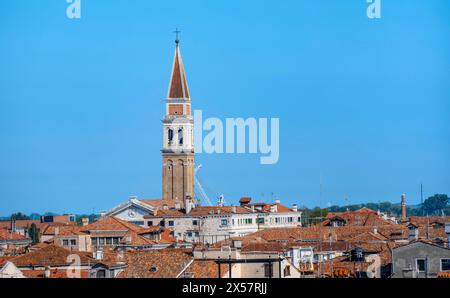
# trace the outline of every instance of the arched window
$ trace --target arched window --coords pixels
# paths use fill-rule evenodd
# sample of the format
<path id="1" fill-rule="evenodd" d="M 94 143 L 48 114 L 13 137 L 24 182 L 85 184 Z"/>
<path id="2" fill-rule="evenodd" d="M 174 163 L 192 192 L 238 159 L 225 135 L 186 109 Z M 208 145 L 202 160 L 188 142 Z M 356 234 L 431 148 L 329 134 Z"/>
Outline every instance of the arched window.
<path id="1" fill-rule="evenodd" d="M 178 131 L 178 140 L 180 145 L 183 145 L 183 130 L 180 128 Z"/>
<path id="2" fill-rule="evenodd" d="M 173 140 L 173 131 L 172 129 L 168 129 L 168 143 L 171 144 L 172 144 Z"/>

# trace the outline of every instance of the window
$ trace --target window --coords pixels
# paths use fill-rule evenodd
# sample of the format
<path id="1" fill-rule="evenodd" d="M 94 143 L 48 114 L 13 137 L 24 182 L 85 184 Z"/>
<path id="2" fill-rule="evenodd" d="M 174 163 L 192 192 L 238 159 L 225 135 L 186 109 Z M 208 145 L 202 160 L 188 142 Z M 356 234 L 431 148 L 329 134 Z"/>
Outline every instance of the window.
<path id="1" fill-rule="evenodd" d="M 284 269 L 284 276 L 290 276 L 291 275 L 290 272 L 290 267 L 288 264 Z"/>
<path id="2" fill-rule="evenodd" d="M 99 242 L 98 244 L 100 245 L 104 245 L 105 243 L 105 239 L 103 238 L 98 238 Z"/>
<path id="3" fill-rule="evenodd" d="M 174 225 L 174 221 L 169 221 L 168 224 L 169 227 L 173 227 Z"/>
<path id="4" fill-rule="evenodd" d="M 264 277 L 269 278 L 267 277 L 272 277 L 272 264 L 264 264 Z"/>
<path id="5" fill-rule="evenodd" d="M 173 140 L 173 131 L 174 130 L 170 129 L 168 131 L 168 140 L 169 144 L 172 144 Z"/>
<path id="6" fill-rule="evenodd" d="M 113 243 L 114 245 L 118 245 L 120 240 L 121 239 L 116 237 L 114 238 L 113 239 Z"/>
<path id="7" fill-rule="evenodd" d="M 112 245 L 112 238 L 106 238 L 106 245 Z"/>
<path id="8" fill-rule="evenodd" d="M 196 226 L 197 224 L 198 226 L 198 221 L 197 220 L 193 220 L 192 223 L 192 224 Z"/>
<path id="9" fill-rule="evenodd" d="M 97 245 L 98 243 L 97 238 L 92 238 L 92 243 L 93 245 Z"/>
<path id="10" fill-rule="evenodd" d="M 102 269 L 103 270 L 98 270 L 96 274 L 96 277 L 99 278 L 105 278 L 106 276 L 106 271 Z"/>
<path id="11" fill-rule="evenodd" d="M 424 259 L 416 259 L 416 270 L 419 272 L 425 272 L 426 270 L 426 260 Z"/>
<path id="12" fill-rule="evenodd" d="M 264 224 L 264 218 L 257 218 L 256 221 L 257 224 Z"/>
<path id="13" fill-rule="evenodd" d="M 178 137 L 179 145 L 183 145 L 183 131 L 184 130 L 180 129 L 178 131 Z"/>
<path id="14" fill-rule="evenodd" d="M 69 241 L 67 240 L 63 240 L 63 246 L 68 246 L 69 245 Z"/>
<path id="15" fill-rule="evenodd" d="M 224 226 L 228 225 L 228 220 L 226 219 L 222 219 L 221 221 L 221 225 Z"/>
<path id="16" fill-rule="evenodd" d="M 71 239 L 70 241 L 70 245 L 72 246 L 76 246 L 76 240 L 75 239 Z"/>
<path id="17" fill-rule="evenodd" d="M 192 237 L 192 232 L 187 232 L 187 236 L 190 237 Z"/>
<path id="18" fill-rule="evenodd" d="M 441 271 L 450 271 L 450 259 L 441 259 Z"/>
<path id="19" fill-rule="evenodd" d="M 147 224 L 147 226 L 153 226 L 153 221 L 148 221 Z"/>
<path id="20" fill-rule="evenodd" d="M 165 222 L 164 221 L 160 221 L 160 226 L 163 227 L 165 226 Z"/>

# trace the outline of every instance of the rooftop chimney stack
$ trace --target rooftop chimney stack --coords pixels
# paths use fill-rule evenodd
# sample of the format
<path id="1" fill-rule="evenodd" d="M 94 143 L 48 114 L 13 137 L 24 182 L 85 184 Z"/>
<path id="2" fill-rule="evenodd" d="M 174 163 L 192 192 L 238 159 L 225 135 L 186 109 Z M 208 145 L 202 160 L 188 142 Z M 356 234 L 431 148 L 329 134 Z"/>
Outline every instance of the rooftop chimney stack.
<path id="1" fill-rule="evenodd" d="M 11 232 L 15 233 L 17 229 L 16 223 L 16 219 L 15 218 L 11 218 Z"/>
<path id="2" fill-rule="evenodd" d="M 192 209 L 192 199 L 190 195 L 186 195 L 185 200 L 185 210 L 186 214 L 189 214 Z"/>
<path id="3" fill-rule="evenodd" d="M 405 194 L 402 194 L 401 199 L 401 219 L 402 221 L 406 221 L 407 220 L 406 207 L 406 198 Z"/>
<path id="4" fill-rule="evenodd" d="M 89 223 L 89 218 L 83 218 L 81 219 L 82 225 L 83 226 L 87 226 Z"/>
<path id="5" fill-rule="evenodd" d="M 297 204 L 293 204 L 292 206 L 292 210 L 295 212 L 298 212 L 298 208 Z"/>
<path id="6" fill-rule="evenodd" d="M 174 204 L 174 208 L 177 210 L 181 209 L 181 205 L 179 201 L 177 199 Z"/>
<path id="7" fill-rule="evenodd" d="M 45 278 L 50 278 L 51 276 L 51 269 L 48 265 L 46 268 L 45 266 L 44 277 Z"/>

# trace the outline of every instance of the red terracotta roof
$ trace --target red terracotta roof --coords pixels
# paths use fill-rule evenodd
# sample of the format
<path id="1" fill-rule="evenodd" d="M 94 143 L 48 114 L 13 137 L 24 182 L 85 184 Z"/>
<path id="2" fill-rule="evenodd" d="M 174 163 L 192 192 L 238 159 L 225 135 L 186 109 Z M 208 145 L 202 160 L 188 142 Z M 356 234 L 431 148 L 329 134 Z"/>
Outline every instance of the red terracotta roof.
<path id="1" fill-rule="evenodd" d="M 339 220 L 340 219 L 344 221 L 345 225 L 360 226 L 371 226 L 390 225 L 394 224 L 393 222 L 385 219 L 381 216 L 377 214 L 377 212 L 365 207 L 355 211 L 333 212 L 328 213 L 325 220 L 320 224 L 325 226 L 330 224 L 330 220 L 331 221 L 335 219 Z"/>
<path id="2" fill-rule="evenodd" d="M 16 227 L 19 228 L 25 228 L 30 227 L 33 223 L 38 227 L 41 225 L 40 220 L 16 220 Z M 11 221 L 9 220 L 5 221 L 0 221 L 0 229 L 11 229 Z"/>
<path id="3" fill-rule="evenodd" d="M 10 232 L 4 229 L 0 229 L 0 241 L 15 240 L 24 240 L 29 239 L 24 236 L 16 233 Z"/>
<path id="4" fill-rule="evenodd" d="M 72 254 L 76 254 L 80 256 L 80 260 L 82 264 L 88 263 L 91 259 L 86 255 L 88 254 L 72 252 L 61 247 L 52 244 L 42 248 L 25 254 L 14 258 L 12 261 L 15 265 L 19 267 L 38 266 L 60 266 L 69 265 L 73 263 L 73 261 L 69 259 L 68 261 L 68 256 Z"/>
<path id="5" fill-rule="evenodd" d="M 193 260 L 193 256 L 185 250 L 175 249 L 163 249 L 161 250 L 147 250 L 129 251 L 125 253 L 125 262 L 129 265 L 117 276 L 121 278 L 176 278 L 189 264 Z"/>
<path id="6" fill-rule="evenodd" d="M 219 273 L 218 266 L 216 262 L 211 260 L 198 260 L 198 259 L 193 261 L 189 267 L 184 272 L 186 276 L 194 278 L 218 278 Z M 222 276 L 226 276 L 228 271 L 229 266 L 226 264 L 221 264 L 221 272 L 220 272 Z"/>
<path id="7" fill-rule="evenodd" d="M 45 270 L 39 269 L 41 270 L 31 270 L 23 269 L 21 271 L 26 278 L 44 278 L 45 276 Z M 69 277 L 67 275 L 67 270 L 65 269 L 50 269 L 50 276 L 49 278 L 70 278 L 70 274 L 69 273 Z M 80 278 L 89 278 L 89 270 L 80 270 Z"/>
<path id="8" fill-rule="evenodd" d="M 90 231 L 88 232 L 97 231 L 127 231 L 131 230 L 137 233 L 142 232 L 144 228 L 133 224 L 115 217 L 105 217 L 101 218 L 95 222 L 81 228 L 84 231 Z"/>

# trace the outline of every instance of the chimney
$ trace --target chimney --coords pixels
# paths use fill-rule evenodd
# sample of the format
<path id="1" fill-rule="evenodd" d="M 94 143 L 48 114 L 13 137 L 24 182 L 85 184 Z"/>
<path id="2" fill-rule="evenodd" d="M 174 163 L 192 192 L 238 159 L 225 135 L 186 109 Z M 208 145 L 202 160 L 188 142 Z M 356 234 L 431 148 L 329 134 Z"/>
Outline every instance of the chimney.
<path id="1" fill-rule="evenodd" d="M 280 204 L 280 199 L 276 199 L 275 202 L 276 204 Z"/>
<path id="2" fill-rule="evenodd" d="M 59 227 L 55 227 L 54 234 L 55 236 L 59 235 Z"/>
<path id="3" fill-rule="evenodd" d="M 295 212 L 298 212 L 298 208 L 297 204 L 293 204 L 292 206 L 292 210 Z"/>
<path id="4" fill-rule="evenodd" d="M 174 208 L 177 210 L 181 209 L 181 205 L 179 201 L 177 199 L 174 204 Z"/>
<path id="5" fill-rule="evenodd" d="M 168 210 L 169 209 L 167 204 L 163 204 L 163 210 Z"/>
<path id="6" fill-rule="evenodd" d="M 402 194 L 401 199 L 401 219 L 402 221 L 406 221 L 407 220 L 406 207 L 406 198 L 405 194 Z"/>
<path id="7" fill-rule="evenodd" d="M 232 213 L 236 213 L 237 211 L 237 210 L 236 206 L 231 206 L 231 211 Z"/>
<path id="8" fill-rule="evenodd" d="M 254 213 L 255 211 L 255 206 L 253 205 L 251 205 L 251 212 Z"/>
<path id="9" fill-rule="evenodd" d="M 271 205 L 270 208 L 270 213 L 276 213 L 277 211 L 277 205 Z"/>
<path id="10" fill-rule="evenodd" d="M 11 232 L 15 233 L 17 229 L 16 224 L 16 220 L 15 218 L 11 218 Z"/>
<path id="11" fill-rule="evenodd" d="M 81 219 L 82 225 L 83 226 L 87 226 L 89 223 L 89 218 L 83 218 Z"/>
<path id="12" fill-rule="evenodd" d="M 186 195 L 185 200 L 185 210 L 186 214 L 189 214 L 192 208 L 192 199 L 190 195 Z"/>
<path id="13" fill-rule="evenodd" d="M 45 269 L 44 274 L 44 278 L 50 278 L 51 276 L 51 270 L 50 266 L 46 266 Z"/>
<path id="14" fill-rule="evenodd" d="M 415 241 L 419 239 L 419 229 L 415 226 L 411 224 L 408 227 L 408 241 Z"/>
<path id="15" fill-rule="evenodd" d="M 100 213 L 100 217 L 102 217 L 102 218 L 106 216 L 106 211 L 101 211 Z"/>
<path id="16" fill-rule="evenodd" d="M 373 234 L 376 234 L 374 235 L 378 234 L 378 231 L 376 227 L 373 229 Z"/>

